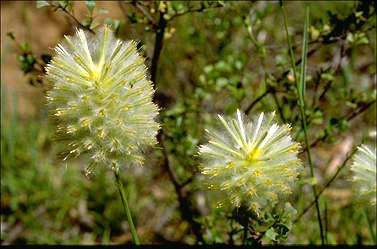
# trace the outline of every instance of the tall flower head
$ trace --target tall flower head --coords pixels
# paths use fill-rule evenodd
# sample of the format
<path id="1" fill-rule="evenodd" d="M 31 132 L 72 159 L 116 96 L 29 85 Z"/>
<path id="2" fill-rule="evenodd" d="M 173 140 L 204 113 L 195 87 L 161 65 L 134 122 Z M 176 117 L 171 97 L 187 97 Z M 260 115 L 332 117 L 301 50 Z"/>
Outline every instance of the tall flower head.
<path id="1" fill-rule="evenodd" d="M 46 69 L 46 78 L 52 84 L 51 88 L 47 93 L 47 101 L 53 115 L 57 118 L 59 123 L 57 131 L 58 137 L 68 141 L 69 148 L 65 158 L 82 154 L 88 155 L 90 162 L 87 173 L 96 165 L 105 165 L 110 167 L 114 170 L 118 170 L 120 166 L 132 163 L 143 164 L 143 156 L 141 152 L 143 146 L 157 144 L 156 135 L 160 125 L 153 120 L 158 114 L 158 108 L 152 101 L 154 91 L 151 81 L 147 80 L 144 60 L 138 53 L 135 41 L 122 41 L 115 38 L 111 30 L 106 26 L 95 35 L 93 35 L 78 29 L 75 36 L 65 36 L 65 41 L 55 48 L 55 55 Z"/>
<path id="2" fill-rule="evenodd" d="M 297 158 L 297 154 L 300 147 L 299 144 L 293 141 L 290 136 L 290 125 L 279 125 L 274 122 L 275 113 L 267 114 L 262 113 L 249 122 L 245 119 L 238 109 L 235 118 L 225 119 L 222 116 L 218 115 L 219 120 L 223 126 L 219 129 L 210 131 L 206 130 L 209 136 L 209 142 L 201 146 L 199 153 L 203 159 L 202 174 L 209 176 L 211 183 L 209 188 L 227 191 L 227 198 L 234 206 L 238 207 L 242 204 L 247 206 L 258 213 L 259 209 L 278 202 L 280 198 L 287 194 L 291 193 L 291 187 L 297 176 L 301 167 L 301 161 Z"/>
<path id="3" fill-rule="evenodd" d="M 372 148 L 371 146 L 362 145 L 358 147 L 358 148 L 356 153 L 353 158 L 353 162 L 351 166 L 351 169 L 353 173 L 353 180 L 358 187 L 358 190 L 360 194 L 361 199 L 365 199 L 369 201 L 372 205 L 376 205 L 376 196 L 377 192 L 376 179 L 377 175 L 376 174 L 376 147 Z"/>

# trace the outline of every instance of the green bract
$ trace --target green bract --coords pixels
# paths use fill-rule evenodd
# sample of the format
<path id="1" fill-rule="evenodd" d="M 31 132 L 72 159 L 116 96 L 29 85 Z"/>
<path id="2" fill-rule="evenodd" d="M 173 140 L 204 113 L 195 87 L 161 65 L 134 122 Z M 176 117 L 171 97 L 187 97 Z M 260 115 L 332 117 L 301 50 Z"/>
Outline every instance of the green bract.
<path id="1" fill-rule="evenodd" d="M 153 120 L 158 114 L 158 108 L 152 101 L 154 91 L 151 81 L 147 80 L 146 71 L 143 58 L 138 54 L 135 41 L 124 42 L 115 38 L 112 32 L 107 26 L 100 30 L 95 36 L 78 29 L 75 36 L 65 36 L 66 41 L 55 48 L 56 54 L 46 69 L 48 81 L 52 84 L 52 88 L 47 93 L 47 100 L 48 104 L 59 123 L 57 133 L 59 138 L 68 141 L 69 148 L 65 158 L 84 154 L 90 156 L 90 164 L 86 172 L 91 173 L 93 166 L 100 165 L 106 165 L 117 171 L 121 165 L 133 163 L 143 164 L 143 156 L 141 152 L 143 146 L 157 144 L 156 135 L 160 125 Z"/>
<path id="2" fill-rule="evenodd" d="M 218 189 L 227 191 L 227 198 L 234 206 L 238 207 L 244 205 L 257 212 L 262 208 L 278 203 L 282 196 L 291 193 L 291 185 L 295 181 L 301 167 L 301 161 L 297 158 L 297 154 L 300 147 L 299 144 L 293 141 L 290 136 L 290 125 L 279 125 L 273 122 L 275 113 L 264 115 L 266 114 L 262 113 L 250 122 L 245 121 L 238 109 L 234 119 L 225 120 L 222 116 L 218 115 L 223 126 L 221 129 L 208 131 L 209 136 L 209 140 L 208 144 L 200 146 L 200 154 L 203 160 L 202 174 L 209 176 L 211 181 L 209 189 Z"/>
<path id="3" fill-rule="evenodd" d="M 365 199 L 371 203 L 372 205 L 376 205 L 376 173 L 376 148 L 372 149 L 372 146 L 360 145 L 357 152 L 353 158 L 353 162 L 351 166 L 351 171 L 352 169 L 354 175 L 353 180 L 358 187 L 358 190 L 360 194 L 361 199 Z"/>

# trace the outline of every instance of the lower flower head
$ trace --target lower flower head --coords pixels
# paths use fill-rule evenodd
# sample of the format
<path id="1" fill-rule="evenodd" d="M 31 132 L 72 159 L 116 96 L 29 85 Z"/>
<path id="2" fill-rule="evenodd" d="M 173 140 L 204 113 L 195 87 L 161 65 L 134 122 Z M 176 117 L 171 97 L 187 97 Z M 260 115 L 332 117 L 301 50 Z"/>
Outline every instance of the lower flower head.
<path id="1" fill-rule="evenodd" d="M 234 206 L 238 207 L 242 204 L 256 211 L 263 207 L 276 203 L 284 196 L 292 192 L 291 187 L 295 180 L 301 168 L 301 162 L 297 157 L 300 146 L 290 138 L 290 125 L 279 125 L 274 122 L 275 113 L 267 114 L 262 113 L 251 121 L 244 120 L 243 116 L 238 109 L 235 117 L 227 120 L 218 114 L 222 127 L 216 130 L 206 130 L 209 137 L 209 141 L 206 145 L 201 145 L 199 153 L 203 161 L 202 174 L 209 176 L 210 183 L 209 188 L 227 191 L 227 198 Z"/>

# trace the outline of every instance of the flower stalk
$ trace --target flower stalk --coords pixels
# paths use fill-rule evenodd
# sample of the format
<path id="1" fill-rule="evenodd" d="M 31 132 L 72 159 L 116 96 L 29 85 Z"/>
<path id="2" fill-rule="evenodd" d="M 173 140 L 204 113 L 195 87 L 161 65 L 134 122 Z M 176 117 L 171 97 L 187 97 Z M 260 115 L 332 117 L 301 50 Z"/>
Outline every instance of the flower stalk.
<path id="1" fill-rule="evenodd" d="M 116 180 L 117 185 L 121 198 L 124 210 L 126 214 L 130 229 L 132 238 L 134 244 L 139 245 L 140 243 L 132 218 L 131 212 L 128 204 L 126 194 L 125 196 L 123 185 L 120 178 L 119 172 L 115 171 L 114 172 L 114 173 Z"/>

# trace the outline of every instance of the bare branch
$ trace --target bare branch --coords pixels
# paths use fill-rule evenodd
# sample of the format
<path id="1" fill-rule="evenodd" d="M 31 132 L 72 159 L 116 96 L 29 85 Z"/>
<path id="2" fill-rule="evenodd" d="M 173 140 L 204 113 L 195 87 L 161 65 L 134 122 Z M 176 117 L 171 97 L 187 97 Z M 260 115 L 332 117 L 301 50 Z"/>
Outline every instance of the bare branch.
<path id="1" fill-rule="evenodd" d="M 156 30 L 158 26 L 156 21 L 150 13 L 145 8 L 145 7 L 139 4 L 138 1 L 132 1 L 131 4 L 133 6 L 142 14 L 148 19 L 149 24 L 151 24 L 153 29 Z M 119 5 L 122 5 L 122 2 L 119 2 Z M 124 8 L 123 6 L 122 11 Z M 123 12 L 125 13 L 124 10 Z"/>
<path id="2" fill-rule="evenodd" d="M 183 190 L 183 184 L 179 184 L 177 177 L 174 173 L 170 166 L 166 149 L 163 142 L 164 138 L 163 130 L 161 129 L 157 137 L 159 143 L 162 149 L 163 157 L 163 166 L 167 172 L 171 181 L 175 187 L 175 191 L 178 197 L 179 207 L 183 219 L 190 223 L 193 232 L 197 240 L 197 241 L 204 242 L 202 234 L 202 225 L 194 219 L 195 215 L 195 212 L 190 202 L 190 194 Z"/>
<path id="3" fill-rule="evenodd" d="M 376 100 L 373 100 L 365 104 L 361 107 L 355 111 L 345 115 L 340 119 L 345 119 L 348 121 L 350 121 L 355 118 L 359 115 L 366 111 L 370 107 L 375 103 L 376 103 Z M 318 138 L 313 142 L 311 143 L 310 147 L 312 148 L 316 146 L 321 142 L 325 140 L 328 136 L 327 134 L 326 134 Z M 306 146 L 300 153 L 300 154 L 305 152 L 307 150 Z"/>
<path id="4" fill-rule="evenodd" d="M 91 29 L 89 27 L 85 26 L 72 14 L 65 8 L 61 7 L 63 6 L 58 6 L 57 8 L 62 10 L 66 15 L 67 16 L 76 23 L 76 25 L 83 29 L 88 31 L 93 34 L 95 34 L 95 32 Z"/>
<path id="5" fill-rule="evenodd" d="M 176 18 L 177 17 L 190 13 L 198 12 L 202 12 L 206 10 L 207 9 L 223 7 L 223 5 L 219 4 L 214 6 L 206 7 L 202 4 L 200 8 L 192 9 L 187 10 L 187 11 L 179 13 L 177 13 L 171 16 L 168 20 L 169 21 L 170 21 Z"/>
<path id="6" fill-rule="evenodd" d="M 160 17 L 158 26 L 156 29 L 156 33 L 154 49 L 151 66 L 151 80 L 156 86 L 156 80 L 158 64 L 163 45 L 163 39 L 167 23 L 163 16 L 163 13 L 160 13 Z"/>
<path id="7" fill-rule="evenodd" d="M 319 192 L 314 200 L 305 208 L 304 208 L 302 213 L 295 219 L 294 223 L 297 223 L 301 218 L 316 202 L 324 191 L 329 187 L 339 174 L 342 169 L 347 165 L 348 160 L 350 160 L 350 159 L 357 150 L 358 149 L 354 149 L 351 153 L 351 154 L 347 156 L 347 158 L 343 161 L 342 165 L 341 165 L 330 179 L 325 185 Z"/>
<path id="8" fill-rule="evenodd" d="M 258 97 L 246 108 L 245 113 L 248 114 L 249 114 L 249 113 L 256 104 L 264 98 L 267 94 L 271 93 L 271 92 L 273 88 L 268 88 L 265 92 Z"/>
<path id="9" fill-rule="evenodd" d="M 258 97 L 246 108 L 245 113 L 248 114 L 258 102 L 262 100 L 268 94 L 274 92 L 276 92 L 276 89 L 273 87 L 269 87 L 265 92 Z M 276 82 L 279 83 L 287 76 L 290 71 L 289 69 L 282 74 L 280 78 L 278 78 Z M 308 52 L 307 57 L 309 57 L 313 55 L 317 50 L 317 48 L 314 48 Z M 299 65 L 301 62 L 301 58 L 296 61 L 296 65 Z"/>

